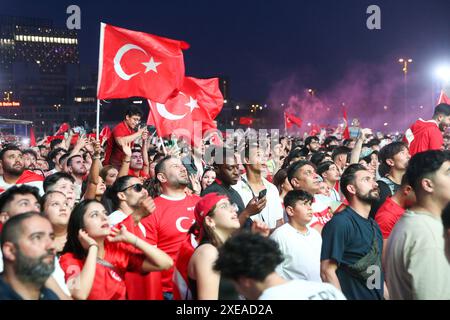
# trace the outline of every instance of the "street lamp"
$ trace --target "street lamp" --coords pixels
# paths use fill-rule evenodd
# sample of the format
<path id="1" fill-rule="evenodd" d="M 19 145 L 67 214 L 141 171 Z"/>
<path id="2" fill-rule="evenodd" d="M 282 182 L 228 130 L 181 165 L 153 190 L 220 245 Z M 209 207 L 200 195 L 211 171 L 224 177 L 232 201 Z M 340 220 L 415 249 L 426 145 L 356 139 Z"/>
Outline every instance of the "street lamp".
<path id="1" fill-rule="evenodd" d="M 442 86 L 447 83 L 450 82 L 450 65 L 442 65 L 437 68 L 436 69 L 435 73 L 439 80 L 441 80 L 442 83 L 441 84 Z"/>
<path id="2" fill-rule="evenodd" d="M 401 58 L 397 61 L 403 66 L 402 72 L 403 70 L 404 76 L 404 114 L 407 115 L 407 106 L 408 102 L 407 95 L 407 77 L 409 64 L 410 64 L 414 61 L 410 58 Z M 407 124 L 407 119 L 405 116 L 405 127 L 407 127 L 408 123 Z"/>

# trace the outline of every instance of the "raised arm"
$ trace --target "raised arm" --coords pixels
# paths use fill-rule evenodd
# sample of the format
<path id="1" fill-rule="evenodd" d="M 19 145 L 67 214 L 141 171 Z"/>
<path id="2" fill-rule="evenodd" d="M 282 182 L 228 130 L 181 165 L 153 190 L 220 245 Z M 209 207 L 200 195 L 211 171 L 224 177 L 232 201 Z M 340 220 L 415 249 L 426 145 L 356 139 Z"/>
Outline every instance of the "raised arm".
<path id="1" fill-rule="evenodd" d="M 112 228 L 111 234 L 108 238 L 110 242 L 123 242 L 132 245 L 143 252 L 145 259 L 142 266 L 142 271 L 145 272 L 157 271 L 166 270 L 173 266 L 173 260 L 164 252 L 156 247 L 151 245 L 144 240 L 138 237 L 132 233 L 128 231 L 124 225 L 120 229 L 116 228 Z"/>
<path id="2" fill-rule="evenodd" d="M 82 269 L 80 273 L 76 276 L 68 280 L 67 284 L 73 298 L 77 300 L 86 300 L 88 297 L 92 288 L 94 282 L 96 266 L 97 256 L 98 250 L 98 246 L 95 240 L 88 236 L 85 231 L 79 230 L 79 238 L 82 245 L 88 252 Z"/>
<path id="3" fill-rule="evenodd" d="M 89 174 L 88 179 L 88 183 L 86 191 L 84 197 L 85 200 L 91 199 L 95 199 L 97 188 L 99 181 L 99 175 L 101 168 L 101 163 L 100 156 L 102 149 L 99 141 L 94 140 L 92 143 L 93 151 L 94 149 L 93 156 L 93 162 Z"/>
<path id="4" fill-rule="evenodd" d="M 362 149 L 363 142 L 364 142 L 367 136 L 367 135 L 371 133 L 371 129 L 366 129 L 361 129 L 360 133 L 357 139 L 355 146 L 352 151 L 351 154 L 350 164 L 354 164 L 359 163 L 359 157 L 361 153 Z"/>
<path id="5" fill-rule="evenodd" d="M 143 166 L 143 170 L 146 175 L 149 175 L 149 165 L 148 146 L 148 142 L 149 144 L 148 137 L 148 131 L 144 131 L 142 135 L 142 148 Z"/>
<path id="6" fill-rule="evenodd" d="M 130 165 L 132 152 L 131 151 L 131 142 L 129 142 L 122 145 L 122 149 L 125 155 L 123 159 L 122 160 L 122 164 L 119 171 L 118 176 L 118 178 L 123 176 L 127 176 L 129 172 Z"/>

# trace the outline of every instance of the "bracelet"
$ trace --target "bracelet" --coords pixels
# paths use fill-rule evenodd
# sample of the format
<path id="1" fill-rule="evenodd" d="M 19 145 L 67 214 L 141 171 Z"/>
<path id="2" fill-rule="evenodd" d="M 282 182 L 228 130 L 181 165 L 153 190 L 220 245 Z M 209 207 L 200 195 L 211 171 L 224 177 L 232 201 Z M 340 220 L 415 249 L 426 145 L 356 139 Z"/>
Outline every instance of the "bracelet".
<path id="1" fill-rule="evenodd" d="M 127 160 L 122 161 L 125 163 L 130 163 L 131 161 L 132 160 L 125 161 Z"/>
<path id="2" fill-rule="evenodd" d="M 99 159 L 102 157 L 98 156 L 95 156 L 91 158 L 94 160 Z"/>
<path id="3" fill-rule="evenodd" d="M 88 251 L 89 249 L 89 248 L 93 246 L 97 247 L 98 250 L 99 248 L 100 247 L 96 244 L 91 244 L 90 246 L 89 244 Z"/>

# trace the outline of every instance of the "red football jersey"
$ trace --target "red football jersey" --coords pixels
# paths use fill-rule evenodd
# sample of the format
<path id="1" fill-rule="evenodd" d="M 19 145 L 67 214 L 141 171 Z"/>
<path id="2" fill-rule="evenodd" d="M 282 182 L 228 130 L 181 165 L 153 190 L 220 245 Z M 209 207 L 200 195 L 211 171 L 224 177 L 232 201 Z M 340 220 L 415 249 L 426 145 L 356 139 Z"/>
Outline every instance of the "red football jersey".
<path id="1" fill-rule="evenodd" d="M 155 212 L 141 221 L 147 232 L 147 240 L 152 244 L 157 245 L 157 247 L 167 253 L 173 260 L 175 265 L 178 252 L 182 243 L 185 239 L 187 233 L 195 220 L 194 210 L 195 206 L 200 199 L 198 195 L 187 195 L 179 200 L 162 195 L 154 199 L 156 207 Z M 163 292 L 172 292 L 172 282 L 173 268 L 162 272 Z"/>
<path id="2" fill-rule="evenodd" d="M 147 274 L 143 274 L 134 272 L 126 272 L 124 277 L 127 293 L 127 300 L 163 300 L 163 296 L 161 280 L 161 272 L 154 271 Z M 125 226 L 127 230 L 134 234 L 141 239 L 146 240 L 146 234 L 145 229 L 141 224 L 135 225 L 132 215 L 127 216 L 120 224 Z M 139 253 L 141 251 L 130 246 L 130 251 L 135 250 Z"/>
<path id="3" fill-rule="evenodd" d="M 126 288 L 124 280 L 124 275 L 126 271 L 137 272 L 141 272 L 144 258 L 143 254 L 138 254 L 128 251 L 129 246 L 123 243 L 112 243 L 105 240 L 105 255 L 103 260 L 112 265 L 113 268 L 108 267 L 98 262 L 97 261 L 94 280 L 88 299 L 89 300 L 122 300 L 126 299 Z M 84 265 L 84 261 L 75 258 L 72 253 L 66 253 L 60 257 L 60 265 L 65 274 L 65 280 L 75 277 L 80 273 Z"/>
<path id="4" fill-rule="evenodd" d="M 134 133 L 127 125 L 124 121 L 120 122 L 113 130 L 111 137 L 107 140 L 107 144 L 105 154 L 105 159 L 104 164 L 110 164 L 117 167 L 121 166 L 124 155 L 122 148 L 116 143 L 115 138 L 127 136 L 131 135 Z"/>
<path id="5" fill-rule="evenodd" d="M 400 206 L 395 202 L 393 201 L 391 197 L 388 197 L 378 210 L 375 216 L 375 220 L 379 225 L 384 240 L 385 239 L 389 238 L 391 232 L 397 222 L 404 213 L 405 209 Z"/>
<path id="6" fill-rule="evenodd" d="M 435 120 L 426 121 L 419 119 L 406 131 L 404 141 L 409 144 L 409 151 L 412 157 L 417 153 L 429 150 L 443 150 L 443 137 L 441 132 Z"/>

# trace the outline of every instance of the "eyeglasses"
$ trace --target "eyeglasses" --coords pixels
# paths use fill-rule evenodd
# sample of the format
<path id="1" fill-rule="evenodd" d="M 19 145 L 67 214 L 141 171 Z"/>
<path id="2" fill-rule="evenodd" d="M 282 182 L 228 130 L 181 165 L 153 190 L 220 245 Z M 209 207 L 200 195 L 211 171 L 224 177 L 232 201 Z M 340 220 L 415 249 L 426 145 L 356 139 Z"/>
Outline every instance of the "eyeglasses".
<path id="1" fill-rule="evenodd" d="M 230 203 L 224 203 L 219 206 L 217 206 L 221 209 L 232 209 L 237 212 L 239 211 L 239 208 L 237 204 L 233 203 L 232 204 Z"/>
<path id="2" fill-rule="evenodd" d="M 122 190 L 118 191 L 121 192 L 123 192 L 130 188 L 133 188 L 133 190 L 139 193 L 140 192 L 143 190 L 143 185 L 138 183 L 138 184 L 131 185 L 127 187 Z"/>

